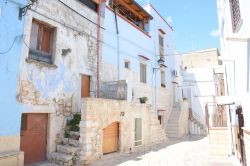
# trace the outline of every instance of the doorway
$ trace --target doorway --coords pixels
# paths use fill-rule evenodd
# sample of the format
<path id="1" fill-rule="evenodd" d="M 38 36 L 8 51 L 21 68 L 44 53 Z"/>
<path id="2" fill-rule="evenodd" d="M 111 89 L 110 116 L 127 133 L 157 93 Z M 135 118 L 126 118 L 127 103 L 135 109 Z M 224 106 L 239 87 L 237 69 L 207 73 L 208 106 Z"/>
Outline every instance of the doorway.
<path id="1" fill-rule="evenodd" d="M 47 135 L 47 130 L 48 114 L 43 114 L 27 113 L 29 114 L 24 113 L 22 116 L 21 121 L 20 148 L 23 152 L 24 150 L 24 164 L 29 164 L 46 160 L 46 155 Z"/>
<path id="2" fill-rule="evenodd" d="M 88 97 L 90 97 L 90 76 L 86 75 L 82 75 L 81 78 L 81 98 Z"/>
<path id="3" fill-rule="evenodd" d="M 111 124 L 110 125 L 103 129 L 103 144 L 102 148 L 103 150 L 103 154 L 106 154 L 118 151 L 119 132 L 119 123 L 117 122 L 115 122 Z"/>
<path id="4" fill-rule="evenodd" d="M 246 157 L 245 148 L 244 137 L 244 133 L 242 127 L 244 127 L 244 118 L 242 110 L 242 107 L 238 107 L 240 108 L 237 108 L 236 113 L 238 117 L 239 131 L 238 129 L 239 133 L 238 131 L 238 136 L 240 143 L 240 150 L 241 158 L 241 162 L 243 166 L 247 166 Z"/>

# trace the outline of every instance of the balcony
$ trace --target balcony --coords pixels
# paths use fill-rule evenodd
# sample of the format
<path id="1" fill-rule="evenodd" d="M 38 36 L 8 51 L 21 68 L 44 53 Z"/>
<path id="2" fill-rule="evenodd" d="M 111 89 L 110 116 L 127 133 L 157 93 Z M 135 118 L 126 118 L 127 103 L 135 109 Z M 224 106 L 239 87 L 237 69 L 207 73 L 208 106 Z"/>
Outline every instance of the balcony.
<path id="1" fill-rule="evenodd" d="M 148 33 L 148 28 L 149 20 L 153 19 L 153 17 L 142 8 L 138 3 L 133 0 L 110 0 L 109 3 L 109 7 L 116 11 L 118 15 L 125 19 L 130 23 L 144 32 Z"/>

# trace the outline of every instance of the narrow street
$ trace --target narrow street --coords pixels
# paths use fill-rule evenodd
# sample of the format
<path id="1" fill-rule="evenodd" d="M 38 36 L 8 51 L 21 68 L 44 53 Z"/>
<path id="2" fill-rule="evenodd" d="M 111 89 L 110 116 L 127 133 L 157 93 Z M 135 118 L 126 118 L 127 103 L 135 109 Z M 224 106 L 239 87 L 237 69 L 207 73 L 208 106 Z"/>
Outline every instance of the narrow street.
<path id="1" fill-rule="evenodd" d="M 151 166 L 236 166 L 238 165 L 233 163 L 232 159 L 224 157 L 213 157 L 209 156 L 209 150 L 208 137 L 194 137 L 190 136 L 185 138 L 177 140 L 169 140 L 167 144 L 155 146 L 149 149 L 139 152 L 126 155 L 114 154 L 110 154 L 103 157 L 103 159 L 91 165 L 92 166 Z"/>

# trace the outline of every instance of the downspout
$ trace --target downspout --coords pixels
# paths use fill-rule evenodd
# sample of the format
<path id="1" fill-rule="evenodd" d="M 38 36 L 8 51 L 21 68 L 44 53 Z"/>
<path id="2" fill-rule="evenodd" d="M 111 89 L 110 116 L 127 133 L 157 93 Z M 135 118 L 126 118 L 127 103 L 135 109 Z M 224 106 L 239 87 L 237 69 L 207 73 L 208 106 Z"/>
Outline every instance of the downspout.
<path id="1" fill-rule="evenodd" d="M 114 10 L 115 20 L 116 30 L 117 44 L 117 54 L 118 58 L 117 61 L 118 61 L 117 65 L 118 73 L 117 78 L 119 82 L 120 78 L 120 49 L 119 34 L 119 30 L 117 16 L 117 6 L 114 6 Z"/>
<path id="2" fill-rule="evenodd" d="M 97 98 L 100 98 L 101 92 L 101 88 L 100 73 L 100 58 L 101 60 L 100 55 L 101 57 L 100 48 L 100 35 L 101 27 L 100 29 L 101 25 L 100 26 L 101 22 L 101 12 L 102 4 L 102 0 L 99 0 L 98 11 L 98 24 L 97 39 Z"/>
<path id="3" fill-rule="evenodd" d="M 157 108 L 157 61 L 158 55 L 157 57 L 156 42 L 156 24 L 154 19 L 154 45 L 155 59 L 156 57 L 154 64 L 155 68 L 154 73 L 154 80 L 155 78 L 154 85 L 154 113 L 156 117 L 158 115 Z"/>

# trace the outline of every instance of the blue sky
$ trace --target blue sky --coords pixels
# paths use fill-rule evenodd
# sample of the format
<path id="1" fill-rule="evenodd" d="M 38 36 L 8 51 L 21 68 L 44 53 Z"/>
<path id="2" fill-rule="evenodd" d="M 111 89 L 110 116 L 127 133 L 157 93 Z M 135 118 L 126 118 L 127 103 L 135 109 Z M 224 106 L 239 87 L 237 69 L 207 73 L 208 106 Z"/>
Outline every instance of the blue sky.
<path id="1" fill-rule="evenodd" d="M 219 48 L 218 25 L 217 13 L 216 8 L 216 0 L 157 0 L 150 0 L 153 5 L 169 23 L 173 26 L 174 30 L 175 47 L 178 51 L 182 52 L 186 52 L 216 47 Z M 144 3 L 149 0 L 136 0 L 142 4 Z"/>

